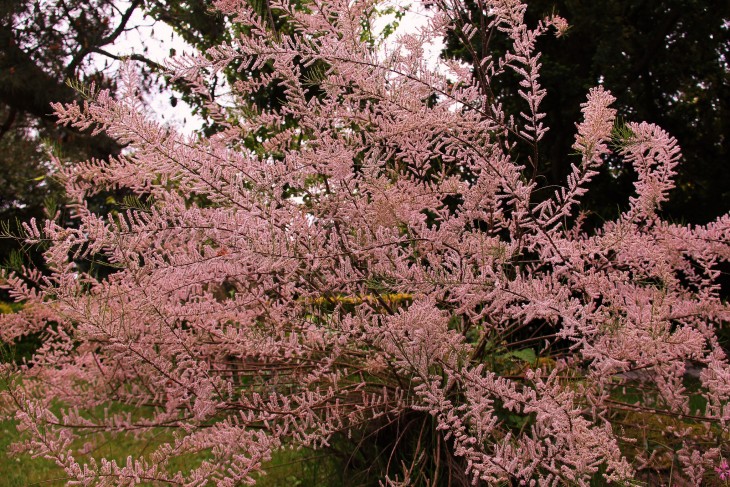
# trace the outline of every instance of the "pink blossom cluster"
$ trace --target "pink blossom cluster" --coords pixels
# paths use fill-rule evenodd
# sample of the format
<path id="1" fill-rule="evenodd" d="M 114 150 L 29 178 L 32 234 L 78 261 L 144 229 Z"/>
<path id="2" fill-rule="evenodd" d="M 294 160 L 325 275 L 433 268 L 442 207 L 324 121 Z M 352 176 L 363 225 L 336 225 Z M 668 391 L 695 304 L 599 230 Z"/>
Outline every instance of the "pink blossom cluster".
<path id="1" fill-rule="evenodd" d="M 721 480 L 725 481 L 730 480 L 730 467 L 725 459 L 723 459 L 718 467 L 715 468 L 715 470 Z"/>
<path id="2" fill-rule="evenodd" d="M 633 440 L 620 421 L 621 414 L 653 412 L 678 446 L 672 453 L 687 480 L 700 485 L 722 455 L 730 413 L 730 366 L 715 332 L 730 316 L 718 283 L 720 263 L 730 260 L 730 214 L 702 227 L 664 221 L 658 211 L 672 189 L 674 170 L 681 158 L 676 140 L 654 124 L 629 122 L 624 139 L 612 145 L 616 114 L 611 94 L 601 86 L 589 90 L 573 145 L 578 154 L 563 188 L 543 188 L 538 177 L 539 143 L 545 133 L 538 39 L 549 32 L 564 33 L 568 25 L 558 16 L 527 26 L 524 4 L 517 0 L 478 0 L 476 10 L 457 0 L 429 1 L 431 17 L 417 32 L 398 35 L 377 49 L 362 40 L 376 1 L 272 2 L 270 7 L 290 28 L 282 32 L 242 0 L 218 0 L 216 7 L 247 27 L 239 37 L 204 54 L 171 60 L 171 69 L 194 86 L 223 130 L 210 137 L 184 136 L 145 117 L 136 95 L 136 71 L 128 65 L 120 99 L 92 90 L 86 103 L 54 106 L 61 123 L 104 132 L 128 147 L 119 157 L 56 166 L 73 206 L 74 225 L 66 228 L 53 219 L 25 224 L 27 243 L 44 243 L 48 274 L 29 269 L 4 275 L 4 284 L 24 306 L 22 313 L 1 316 L 0 338 L 7 343 L 40 331 L 44 342 L 28 364 L 2 369 L 10 385 L 4 403 L 28 436 L 20 447 L 57 462 L 75 485 L 118 485 L 157 481 L 189 485 L 250 485 L 274 451 L 288 447 L 326 448 L 334 438 L 417 413 L 434 424 L 438 450 L 414 452 L 413 464 L 446 451 L 473 484 L 588 485 L 596 475 L 610 482 L 630 479 L 653 458 L 648 451 L 631 458 L 625 449 Z M 594 229 L 582 228 L 581 201 L 607 156 L 620 157 L 637 172 L 636 191 L 619 217 Z M 505 38 L 507 49 L 466 66 L 445 61 L 432 68 L 422 46 L 451 31 L 471 50 L 478 30 Z M 87 456 L 102 433 L 150 437 L 163 428 L 174 431 L 174 438 L 126 463 Z M 132 192 L 147 204 L 107 214 L 93 212 L 87 198 L 119 187 Z M 206 76 L 234 67 L 244 74 L 231 86 L 233 103 L 218 104 L 206 87 Z M 507 113 L 491 88 L 507 72 L 520 76 L 520 113 Z M 436 473 L 393 463 L 382 481 L 395 485 Z M 203 453 L 206 459 L 188 472 L 170 468 L 173 458 Z M 281 99 L 261 107 L 249 100 L 273 87 L 284 91 Z M 691 391 L 685 380 L 689 369 L 699 370 L 699 385 Z M 642 389 L 639 402 L 623 399 L 627 387 Z M 704 397 L 705 409 L 689 408 L 692 394 Z"/>

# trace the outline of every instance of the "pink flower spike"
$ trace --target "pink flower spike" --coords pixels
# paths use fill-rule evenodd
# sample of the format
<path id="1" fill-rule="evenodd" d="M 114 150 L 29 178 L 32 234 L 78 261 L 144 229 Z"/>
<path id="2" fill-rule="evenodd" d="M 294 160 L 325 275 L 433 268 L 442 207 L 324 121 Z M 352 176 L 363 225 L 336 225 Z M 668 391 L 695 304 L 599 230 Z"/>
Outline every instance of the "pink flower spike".
<path id="1" fill-rule="evenodd" d="M 715 470 L 719 475 L 720 479 L 724 481 L 730 479 L 730 464 L 729 466 L 727 460 L 723 459 L 719 467 L 716 467 Z"/>

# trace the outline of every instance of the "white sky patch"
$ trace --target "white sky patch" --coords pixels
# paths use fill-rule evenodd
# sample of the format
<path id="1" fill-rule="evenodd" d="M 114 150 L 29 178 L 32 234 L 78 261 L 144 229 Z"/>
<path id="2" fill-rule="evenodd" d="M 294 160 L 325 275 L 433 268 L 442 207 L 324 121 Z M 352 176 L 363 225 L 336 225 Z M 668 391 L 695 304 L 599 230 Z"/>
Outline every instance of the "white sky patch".
<path id="1" fill-rule="evenodd" d="M 406 13 L 400 21 L 395 33 L 385 40 L 384 44 L 380 49 L 387 49 L 399 35 L 416 33 L 427 25 L 432 15 L 432 11 L 426 8 L 422 2 L 411 3 L 405 5 L 395 2 L 392 4 L 396 9 L 403 8 L 407 8 Z M 427 62 L 428 68 L 432 70 L 436 69 L 439 63 L 439 56 L 445 46 L 444 37 L 434 38 L 434 42 L 424 45 L 424 57 Z M 373 26 L 373 30 L 377 33 L 381 33 L 386 26 L 396 20 L 396 14 L 388 14 L 376 19 Z M 384 8 L 388 5 L 384 3 Z"/>
<path id="2" fill-rule="evenodd" d="M 124 57 L 135 53 L 140 54 L 157 63 L 164 65 L 166 60 L 170 58 L 173 49 L 177 55 L 196 52 L 195 48 L 183 40 L 168 24 L 154 20 L 138 8 L 134 12 L 127 24 L 127 29 L 114 44 L 104 47 L 107 51 L 116 56 Z M 192 107 L 187 104 L 171 89 L 159 83 L 152 87 L 151 92 L 144 95 L 144 99 L 151 115 L 160 122 L 185 134 L 191 134 L 203 127 L 203 119 L 192 114 Z M 121 62 L 100 54 L 94 54 L 91 60 L 93 66 L 102 71 L 108 76 L 114 76 L 120 70 Z M 119 11 L 124 12 L 132 2 L 122 1 L 117 4 Z M 170 100 L 174 96 L 177 100 L 177 105 L 173 107 Z"/>

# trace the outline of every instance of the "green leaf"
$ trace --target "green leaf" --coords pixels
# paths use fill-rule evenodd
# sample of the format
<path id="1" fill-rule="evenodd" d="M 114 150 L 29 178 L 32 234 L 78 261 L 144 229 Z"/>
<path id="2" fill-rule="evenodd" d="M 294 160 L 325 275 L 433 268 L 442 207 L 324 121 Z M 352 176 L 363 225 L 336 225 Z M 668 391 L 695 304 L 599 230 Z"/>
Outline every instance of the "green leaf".
<path id="1" fill-rule="evenodd" d="M 533 348 L 525 349 L 511 351 L 508 355 L 521 360 L 528 363 L 534 364 L 537 360 L 537 356 Z"/>

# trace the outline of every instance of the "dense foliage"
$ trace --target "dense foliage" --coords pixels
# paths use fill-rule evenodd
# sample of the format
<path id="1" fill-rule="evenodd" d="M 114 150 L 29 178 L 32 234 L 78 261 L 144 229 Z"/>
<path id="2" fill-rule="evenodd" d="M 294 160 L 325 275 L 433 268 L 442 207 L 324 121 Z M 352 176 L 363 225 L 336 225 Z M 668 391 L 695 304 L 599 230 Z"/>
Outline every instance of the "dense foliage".
<path id="1" fill-rule="evenodd" d="M 674 474 L 697 485 L 710 479 L 726 454 L 730 366 L 716 334 L 730 316 L 717 284 L 719 264 L 730 259 L 730 214 L 701 227 L 671 223 L 660 216 L 681 157 L 677 141 L 657 126 L 643 122 L 617 123 L 613 96 L 602 86 L 590 88 L 581 107 L 568 174 L 560 187 L 545 184 L 538 167 L 545 133 L 538 38 L 566 33 L 568 22 L 554 15 L 526 24 L 526 6 L 518 1 L 484 0 L 476 9 L 458 2 L 432 2 L 426 26 L 380 45 L 373 41 L 373 2 L 275 3 L 262 10 L 234 0 L 220 0 L 216 6 L 245 28 L 235 40 L 212 47 L 205 55 L 174 59 L 170 66 L 195 89 L 222 130 L 207 138 L 182 136 L 148 118 L 138 96 L 139 78 L 131 65 L 124 71 L 118 99 L 92 86 L 83 103 L 55 104 L 60 122 L 80 130 L 102 131 L 127 149 L 112 159 L 58 166 L 76 218 L 72 229 L 53 220 L 26 223 L 27 242 L 44 246 L 49 275 L 28 269 L 5 275 L 6 286 L 25 305 L 21 313 L 1 316 L 0 335 L 6 343 L 40 331 L 44 343 L 27 365 L 2 367 L 9 388 L 2 398 L 28 436 L 21 448 L 56 461 L 74 483 L 103 484 L 154 482 L 190 485 L 253 483 L 262 465 L 276 449 L 301 446 L 324 449 L 349 443 L 386 484 L 453 485 L 516 483 L 550 485 L 630 480 L 668 458 Z M 629 165 L 635 174 L 634 192 L 616 219 L 583 229 L 581 206 L 588 185 L 607 161 Z M 163 427 L 177 431 L 173 440 L 126 462 L 78 460 L 111 434 L 150 437 Z M 449 33 L 459 35 L 467 49 L 475 39 L 500 38 L 503 48 L 471 65 L 424 60 L 424 46 Z M 121 188 L 137 194 L 125 212 L 96 214 L 85 202 L 99 192 Z M 206 77 L 233 66 L 243 74 L 224 105 L 209 95 Z M 493 87 L 506 76 L 517 76 L 521 87 L 513 101 L 494 95 Z M 625 426 L 644 420 L 663 440 L 654 442 Z M 173 458 L 200 455 L 196 468 L 175 472 Z M 276 88 L 283 94 L 276 103 L 258 104 L 256 96 Z M 274 28 L 273 17 L 286 20 L 287 30 Z"/>

